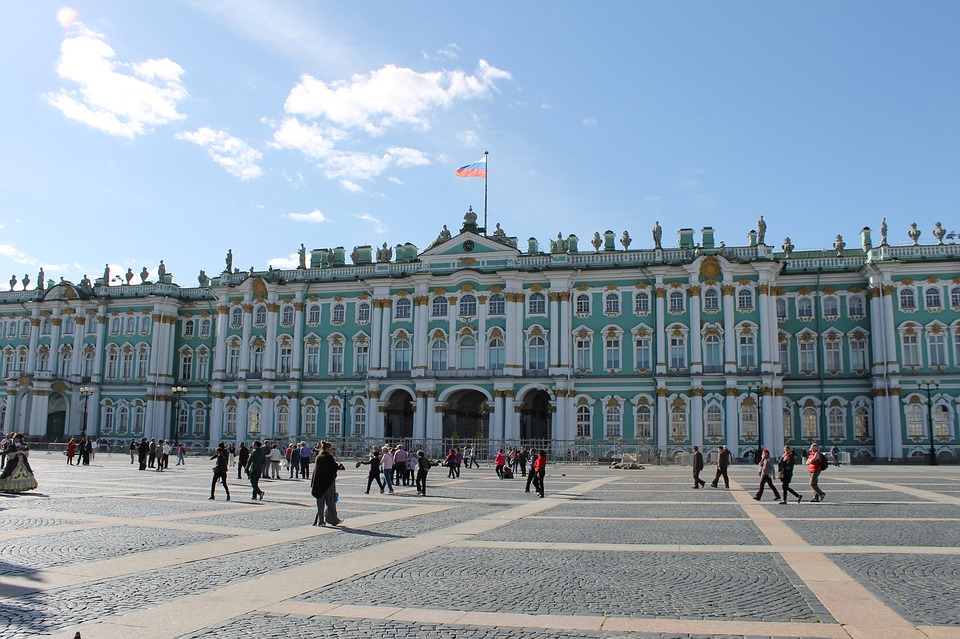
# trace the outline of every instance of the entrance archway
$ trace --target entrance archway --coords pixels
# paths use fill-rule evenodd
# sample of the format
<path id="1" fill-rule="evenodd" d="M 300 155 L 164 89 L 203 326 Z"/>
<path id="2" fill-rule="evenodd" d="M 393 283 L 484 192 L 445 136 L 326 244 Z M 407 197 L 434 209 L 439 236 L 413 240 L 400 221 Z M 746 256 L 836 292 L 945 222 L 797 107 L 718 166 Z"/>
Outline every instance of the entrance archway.
<path id="1" fill-rule="evenodd" d="M 413 398 L 407 390 L 396 390 L 390 394 L 389 399 L 385 406 L 384 419 L 384 435 L 387 440 L 409 440 L 413 438 L 414 415 L 413 408 Z"/>
<path id="2" fill-rule="evenodd" d="M 550 396 L 545 390 L 532 390 L 525 395 L 520 406 L 521 410 L 520 417 L 520 440 L 525 441 L 547 441 L 552 439 L 552 415 L 550 401 Z"/>
<path id="3" fill-rule="evenodd" d="M 61 394 L 55 393 L 50 395 L 48 402 L 48 411 L 46 432 L 49 440 L 54 441 L 59 441 L 64 439 L 67 408 L 67 403 L 65 397 Z"/>
<path id="4" fill-rule="evenodd" d="M 487 397 L 480 391 L 473 389 L 465 389 L 455 391 L 446 397 L 443 415 L 442 433 L 444 439 L 463 439 L 484 440 L 488 439 L 489 427 Z"/>

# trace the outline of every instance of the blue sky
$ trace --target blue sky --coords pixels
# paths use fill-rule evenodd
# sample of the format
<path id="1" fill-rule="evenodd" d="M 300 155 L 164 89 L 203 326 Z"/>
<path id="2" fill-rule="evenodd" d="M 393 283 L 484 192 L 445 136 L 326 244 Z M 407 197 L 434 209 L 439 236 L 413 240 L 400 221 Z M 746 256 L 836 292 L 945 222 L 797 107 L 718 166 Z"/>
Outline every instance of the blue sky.
<path id="1" fill-rule="evenodd" d="M 478 7 L 440 1 L 343 3 L 285 0 L 79 1 L 67 6 L 42 1 L 7 3 L 0 73 L 0 289 L 11 274 L 35 276 L 42 265 L 48 279 L 98 277 L 109 262 L 113 272 L 155 270 L 161 258 L 180 285 L 195 285 L 198 272 L 219 273 L 228 247 L 240 269 L 295 266 L 296 249 L 412 242 L 424 250 L 445 223 L 456 232 L 468 206 L 483 209 L 483 180 L 455 177 L 455 169 L 489 153 L 489 222 L 521 240 L 577 234 L 583 251 L 595 231 L 630 231 L 636 249 L 651 246 L 650 228 L 659 220 L 667 247 L 675 245 L 677 228 L 713 225 L 719 241 L 739 246 L 763 213 L 769 243 L 779 246 L 788 234 L 798 249 L 828 248 L 837 234 L 856 247 L 862 226 L 877 228 L 886 216 L 892 244 L 906 243 L 909 224 L 917 221 L 927 243 L 936 220 L 955 231 L 958 194 L 958 4 L 949 2 L 487 2 Z"/>

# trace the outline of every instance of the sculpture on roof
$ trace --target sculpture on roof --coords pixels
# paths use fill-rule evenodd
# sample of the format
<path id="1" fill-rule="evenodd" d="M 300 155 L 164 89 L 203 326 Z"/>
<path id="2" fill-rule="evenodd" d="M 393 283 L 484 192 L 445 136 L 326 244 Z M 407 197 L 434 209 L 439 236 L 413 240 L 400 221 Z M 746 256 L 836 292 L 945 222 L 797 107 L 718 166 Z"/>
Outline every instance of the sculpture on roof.
<path id="1" fill-rule="evenodd" d="M 625 251 L 629 249 L 630 244 L 632 243 L 632 239 L 629 235 L 628 231 L 625 230 L 620 238 L 620 242 L 623 247 Z"/>
<path id="2" fill-rule="evenodd" d="M 662 229 L 657 220 L 652 231 L 655 249 L 662 249 Z"/>
<path id="3" fill-rule="evenodd" d="M 106 264 L 103 274 L 103 286 L 110 286 L 110 269 L 109 264 Z"/>
<path id="4" fill-rule="evenodd" d="M 41 267 L 38 274 L 37 283 L 37 290 L 43 291 L 44 287 L 45 276 L 44 269 Z"/>
<path id="5" fill-rule="evenodd" d="M 888 226 L 887 228 L 886 218 L 884 217 L 881 222 L 880 229 L 881 239 L 880 246 L 888 246 L 887 238 Z"/>
<path id="6" fill-rule="evenodd" d="M 946 234 L 946 230 L 942 226 L 941 222 L 939 220 L 935 225 L 933 232 L 934 237 L 938 240 L 938 245 L 943 245 L 943 239 Z"/>
<path id="7" fill-rule="evenodd" d="M 13 292 L 14 288 L 18 281 L 16 276 L 14 273 L 9 281 L 10 289 Z"/>
<path id="8" fill-rule="evenodd" d="M 493 237 L 498 238 L 505 238 L 506 234 L 501 227 L 500 223 L 496 223 L 495 228 L 493 232 Z"/>
<path id="9" fill-rule="evenodd" d="M 789 258 L 795 247 L 792 242 L 790 237 L 786 237 L 782 246 L 782 248 L 787 257 Z"/>
<path id="10" fill-rule="evenodd" d="M 126 271 L 125 277 L 127 285 L 131 285 L 131 283 L 135 275 L 131 268 L 128 268 L 127 273 Z"/>
<path id="11" fill-rule="evenodd" d="M 157 273 L 157 278 L 159 283 L 164 283 L 166 275 L 166 268 L 163 260 L 160 260 Z"/>
<path id="12" fill-rule="evenodd" d="M 393 250 L 389 248 L 386 242 L 384 242 L 381 248 L 377 249 L 376 256 L 376 262 L 390 262 L 392 258 L 393 254 Z"/>
<path id="13" fill-rule="evenodd" d="M 306 269 L 306 251 L 305 246 L 302 242 L 300 248 L 298 251 L 298 259 L 299 257 L 298 269 Z"/>
<path id="14" fill-rule="evenodd" d="M 226 266 L 225 271 L 229 273 L 233 271 L 233 256 L 232 249 L 228 249 L 228 252 L 225 259 Z"/>
<path id="15" fill-rule="evenodd" d="M 447 225 L 443 225 L 443 227 L 437 238 L 436 242 L 442 242 L 451 239 L 451 234 L 447 227 Z"/>
<path id="16" fill-rule="evenodd" d="M 764 220 L 762 214 L 757 222 L 758 237 L 757 239 L 758 245 L 765 245 L 765 235 L 767 226 Z"/>
<path id="17" fill-rule="evenodd" d="M 28 274 L 24 274 L 23 281 L 22 279 L 23 286 L 23 290 L 27 290 L 27 288 L 31 281 Z"/>
<path id="18" fill-rule="evenodd" d="M 591 243 L 594 248 L 597 253 L 603 244 L 603 241 L 600 236 L 599 232 L 595 232 Z"/>
<path id="19" fill-rule="evenodd" d="M 91 281 L 88 277 L 85 273 L 80 283 L 82 287 L 90 288 L 92 285 Z"/>
<path id="20" fill-rule="evenodd" d="M 557 239 L 550 242 L 551 247 L 550 249 L 551 253 L 566 253 L 569 249 L 569 241 L 562 239 L 562 233 L 558 232 Z"/>
<path id="21" fill-rule="evenodd" d="M 837 256 L 842 256 L 843 251 L 845 247 L 845 243 L 843 240 L 842 235 L 838 234 L 833 245 L 837 252 Z"/>
<path id="22" fill-rule="evenodd" d="M 908 232 L 908 237 L 913 241 L 913 245 L 916 246 L 918 245 L 918 240 L 922 233 L 917 227 L 917 223 L 912 223 L 910 228 Z"/>
<path id="23" fill-rule="evenodd" d="M 145 265 L 140 272 L 141 283 L 144 284 L 147 282 L 149 275 L 148 269 Z"/>
<path id="24" fill-rule="evenodd" d="M 198 277 L 198 282 L 200 287 L 207 288 L 210 284 L 210 278 L 206 275 L 204 270 L 200 270 Z"/>

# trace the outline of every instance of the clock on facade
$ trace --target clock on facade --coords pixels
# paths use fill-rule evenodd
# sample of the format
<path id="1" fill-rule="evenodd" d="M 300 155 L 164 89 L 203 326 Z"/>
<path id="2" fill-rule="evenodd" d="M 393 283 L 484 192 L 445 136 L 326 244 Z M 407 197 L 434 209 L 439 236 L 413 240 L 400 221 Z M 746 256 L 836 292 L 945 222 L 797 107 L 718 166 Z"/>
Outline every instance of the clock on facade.
<path id="1" fill-rule="evenodd" d="M 468 240 L 463 243 L 462 247 L 465 251 L 470 252 L 474 250 L 475 246 L 475 244 L 473 240 Z"/>

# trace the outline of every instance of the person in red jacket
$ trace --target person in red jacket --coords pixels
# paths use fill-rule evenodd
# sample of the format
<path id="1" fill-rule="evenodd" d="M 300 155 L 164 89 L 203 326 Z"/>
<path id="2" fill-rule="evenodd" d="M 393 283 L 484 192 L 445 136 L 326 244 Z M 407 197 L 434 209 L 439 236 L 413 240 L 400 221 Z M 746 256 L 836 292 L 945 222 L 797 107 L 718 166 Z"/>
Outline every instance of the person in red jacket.
<path id="1" fill-rule="evenodd" d="M 819 488 L 818 481 L 820 474 L 826 464 L 823 454 L 819 452 L 817 443 L 812 443 L 807 460 L 808 468 L 810 475 L 810 485 L 816 495 L 811 501 L 816 502 L 824 501 L 825 493 Z"/>
<path id="2" fill-rule="evenodd" d="M 532 472 L 534 474 L 533 485 L 540 498 L 544 498 L 544 482 L 546 462 L 546 454 L 545 450 L 540 450 L 539 454 L 533 463 Z"/>
<path id="3" fill-rule="evenodd" d="M 503 469 L 506 463 L 506 456 L 504 453 L 503 449 L 499 449 L 497 454 L 495 458 L 495 468 L 498 479 L 503 479 Z"/>

